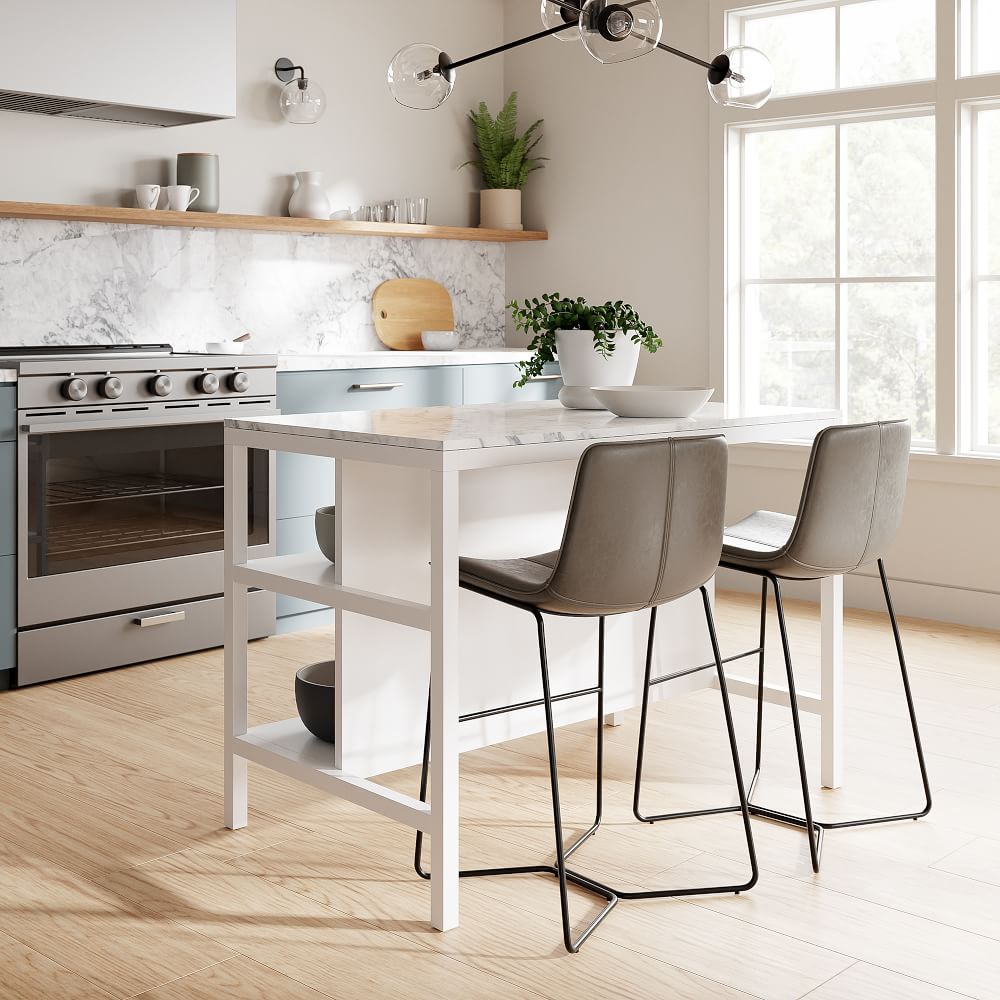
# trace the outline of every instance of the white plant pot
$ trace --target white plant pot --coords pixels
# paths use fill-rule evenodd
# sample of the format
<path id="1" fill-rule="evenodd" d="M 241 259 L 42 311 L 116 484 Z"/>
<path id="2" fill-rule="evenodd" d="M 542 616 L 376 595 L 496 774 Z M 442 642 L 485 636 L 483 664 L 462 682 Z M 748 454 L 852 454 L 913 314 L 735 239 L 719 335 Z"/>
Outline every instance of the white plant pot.
<path id="1" fill-rule="evenodd" d="M 485 189 L 480 192 L 480 201 L 481 213 L 480 228 L 522 231 L 522 191 L 514 189 Z"/>
<path id="2" fill-rule="evenodd" d="M 556 348 L 564 387 L 559 394 L 559 400 L 567 408 L 605 410 L 590 389 L 594 386 L 624 386 L 633 384 L 638 365 L 640 345 L 632 342 L 629 336 L 617 330 L 615 336 L 615 350 L 608 359 L 598 354 L 593 343 L 593 333 L 589 330 L 566 330 L 556 332 Z"/>
<path id="3" fill-rule="evenodd" d="M 304 171 L 296 173 L 297 186 L 289 201 L 288 212 L 290 217 L 297 218 L 329 220 L 331 212 L 331 206 L 325 190 L 322 184 L 323 174 L 319 171 Z"/>

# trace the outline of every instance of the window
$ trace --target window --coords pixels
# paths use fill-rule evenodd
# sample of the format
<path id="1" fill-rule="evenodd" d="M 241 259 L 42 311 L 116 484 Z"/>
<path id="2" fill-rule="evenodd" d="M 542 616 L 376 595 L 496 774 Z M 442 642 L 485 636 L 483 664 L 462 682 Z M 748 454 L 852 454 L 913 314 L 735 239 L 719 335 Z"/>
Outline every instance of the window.
<path id="1" fill-rule="evenodd" d="M 717 47 L 750 43 L 774 58 L 777 96 L 760 111 L 715 110 L 724 214 L 715 232 L 717 300 L 723 303 L 724 348 L 713 352 L 713 382 L 724 386 L 727 398 L 770 404 L 839 407 L 850 421 L 909 417 L 916 449 L 1000 457 L 1000 0 L 792 0 L 770 3 L 710 0 Z"/>
<path id="2" fill-rule="evenodd" d="M 935 74 L 935 0 L 830 0 L 822 3 L 773 4 L 733 13 L 730 22 L 730 44 L 746 44 L 764 51 L 775 65 L 775 96 L 780 96 L 899 83 L 933 78 Z"/>
<path id="3" fill-rule="evenodd" d="M 972 446 L 977 451 L 1000 451 L 1000 106 L 974 108 L 971 119 L 973 145 L 972 244 L 971 264 L 972 280 L 971 296 L 972 310 Z"/>
<path id="4" fill-rule="evenodd" d="M 997 41 L 1000 37 L 1000 0 L 966 0 L 962 5 L 963 28 L 963 75 L 973 75 L 1000 72 L 1000 46 Z"/>
<path id="5" fill-rule="evenodd" d="M 744 367 L 744 396 L 751 403 L 839 407 L 855 422 L 894 414 L 912 418 L 915 438 L 926 444 L 935 438 L 935 140 L 933 116 L 915 116 L 743 131 L 743 286 L 745 350 L 750 363 Z"/>

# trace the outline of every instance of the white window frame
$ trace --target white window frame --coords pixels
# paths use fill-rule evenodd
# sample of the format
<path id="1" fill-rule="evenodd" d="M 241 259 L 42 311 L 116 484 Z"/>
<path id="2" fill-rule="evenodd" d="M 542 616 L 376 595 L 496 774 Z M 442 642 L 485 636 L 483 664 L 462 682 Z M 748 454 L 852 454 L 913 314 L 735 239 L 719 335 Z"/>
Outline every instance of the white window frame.
<path id="1" fill-rule="evenodd" d="M 971 171 L 971 113 L 975 106 L 1000 99 L 1000 73 L 959 76 L 959 39 L 970 40 L 971 5 L 968 0 L 937 0 L 937 79 L 879 87 L 838 90 L 773 98 L 762 110 L 751 112 L 713 106 L 710 133 L 710 190 L 723 194 L 710 200 L 711 261 L 710 288 L 710 363 L 712 382 L 728 402 L 744 403 L 741 272 L 741 135 L 746 128 L 774 126 L 786 121 L 804 123 L 871 116 L 891 117 L 932 108 L 936 118 L 936 435 L 935 448 L 938 455 L 988 456 L 991 467 L 1000 453 L 973 449 L 973 312 L 971 297 L 972 253 L 970 226 L 972 208 Z M 726 49 L 741 11 L 762 6 L 760 0 L 710 0 L 711 51 Z M 830 6 L 825 0 L 806 0 L 802 7 Z M 861 0 L 834 0 L 840 5 Z"/>

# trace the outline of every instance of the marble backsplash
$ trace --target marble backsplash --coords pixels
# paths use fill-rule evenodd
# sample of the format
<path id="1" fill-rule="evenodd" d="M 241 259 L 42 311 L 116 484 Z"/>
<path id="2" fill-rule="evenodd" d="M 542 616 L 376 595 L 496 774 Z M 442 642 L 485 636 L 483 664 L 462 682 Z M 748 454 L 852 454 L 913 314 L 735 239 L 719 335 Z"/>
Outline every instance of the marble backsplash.
<path id="1" fill-rule="evenodd" d="M 189 230 L 110 224 L 0 219 L 0 346 L 108 343 L 167 343 L 179 350 L 203 350 L 205 343 L 253 333 L 252 349 L 259 353 L 304 354 L 381 350 L 372 322 L 370 298 L 381 281 L 402 277 L 426 277 L 438 281 L 451 291 L 462 349 L 504 347 L 505 256 L 501 244 L 423 239 L 259 233 L 225 230 Z"/>

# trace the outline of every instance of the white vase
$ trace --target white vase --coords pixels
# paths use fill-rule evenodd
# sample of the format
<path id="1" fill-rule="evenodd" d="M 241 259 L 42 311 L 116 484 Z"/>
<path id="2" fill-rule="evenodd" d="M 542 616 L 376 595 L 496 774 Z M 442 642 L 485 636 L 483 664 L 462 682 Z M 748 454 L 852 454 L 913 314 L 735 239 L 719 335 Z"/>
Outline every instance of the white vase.
<path id="1" fill-rule="evenodd" d="M 515 189 L 485 189 L 480 192 L 480 228 L 519 231 L 523 230 L 522 219 L 522 191 Z"/>
<path id="2" fill-rule="evenodd" d="M 583 409 L 604 409 L 590 389 L 594 386 L 624 386 L 633 384 L 638 364 L 640 345 L 632 342 L 630 336 L 619 331 L 615 331 L 615 351 L 606 359 L 596 351 L 591 330 L 565 330 L 556 332 L 556 348 L 564 387 L 559 394 L 559 400 L 566 408 Z"/>
<path id="3" fill-rule="evenodd" d="M 305 171 L 296 173 L 297 186 L 290 199 L 288 206 L 289 217 L 328 220 L 331 216 L 331 206 L 325 190 L 322 184 L 323 176 L 321 171 Z"/>

